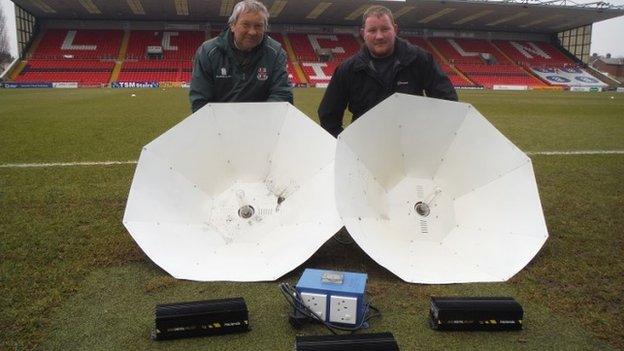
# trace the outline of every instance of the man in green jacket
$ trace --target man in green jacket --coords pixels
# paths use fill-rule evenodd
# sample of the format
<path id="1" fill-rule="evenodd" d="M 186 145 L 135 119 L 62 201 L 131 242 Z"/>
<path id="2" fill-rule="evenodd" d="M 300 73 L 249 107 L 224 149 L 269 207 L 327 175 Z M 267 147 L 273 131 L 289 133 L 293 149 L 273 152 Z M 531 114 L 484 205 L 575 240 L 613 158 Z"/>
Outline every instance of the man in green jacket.
<path id="1" fill-rule="evenodd" d="M 203 43 L 196 52 L 189 95 L 192 111 L 195 112 L 209 102 L 239 102 L 284 101 L 293 102 L 292 89 L 288 81 L 288 74 L 286 68 L 287 61 L 286 54 L 279 43 L 265 34 L 268 24 L 269 13 L 263 4 L 255 0 L 245 0 L 236 4 L 228 21 L 229 28 L 225 30 L 217 37 Z"/>

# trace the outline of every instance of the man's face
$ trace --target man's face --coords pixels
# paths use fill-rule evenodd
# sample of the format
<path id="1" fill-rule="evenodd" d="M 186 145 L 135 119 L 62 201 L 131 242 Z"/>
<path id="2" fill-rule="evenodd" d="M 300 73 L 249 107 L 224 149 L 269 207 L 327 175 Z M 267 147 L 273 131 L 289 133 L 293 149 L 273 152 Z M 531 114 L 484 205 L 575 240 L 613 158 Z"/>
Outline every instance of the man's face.
<path id="1" fill-rule="evenodd" d="M 396 25 L 393 24 L 388 15 L 385 14 L 380 16 L 373 15 L 366 18 L 363 29 L 361 29 L 361 34 L 370 53 L 376 57 L 385 57 L 391 55 L 393 52 L 397 29 Z"/>
<path id="2" fill-rule="evenodd" d="M 258 12 L 248 12 L 240 15 L 235 23 L 230 27 L 232 32 L 234 35 L 234 40 L 238 49 L 244 51 L 249 51 L 256 47 L 262 41 L 265 30 L 264 17 Z"/>

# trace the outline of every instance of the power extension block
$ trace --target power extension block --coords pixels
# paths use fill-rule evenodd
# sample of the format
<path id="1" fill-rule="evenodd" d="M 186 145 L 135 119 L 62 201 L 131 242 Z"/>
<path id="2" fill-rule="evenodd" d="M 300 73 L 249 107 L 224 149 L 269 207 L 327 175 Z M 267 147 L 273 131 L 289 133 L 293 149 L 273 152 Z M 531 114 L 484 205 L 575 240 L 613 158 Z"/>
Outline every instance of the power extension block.
<path id="1" fill-rule="evenodd" d="M 363 273 L 343 272 L 329 271 L 314 269 L 306 269 L 296 285 L 295 289 L 301 297 L 302 303 L 315 313 L 320 319 L 333 324 L 347 326 L 351 327 L 360 325 L 366 312 L 365 291 L 367 275 Z M 295 320 L 298 314 L 295 313 Z"/>

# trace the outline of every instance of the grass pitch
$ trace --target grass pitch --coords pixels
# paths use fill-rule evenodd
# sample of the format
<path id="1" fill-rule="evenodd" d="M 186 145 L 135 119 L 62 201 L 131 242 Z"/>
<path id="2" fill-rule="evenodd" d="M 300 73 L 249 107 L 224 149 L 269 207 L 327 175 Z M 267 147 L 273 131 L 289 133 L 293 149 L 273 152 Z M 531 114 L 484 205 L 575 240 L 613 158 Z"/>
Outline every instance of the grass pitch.
<path id="1" fill-rule="evenodd" d="M 288 310 L 274 283 L 203 283 L 175 280 L 156 267 L 137 246 L 120 223 L 135 165 L 126 165 L 31 168 L 0 167 L 0 349 L 63 349 L 106 350 L 129 349 L 292 350 L 295 335 L 327 333 L 317 325 L 294 331 L 286 321 Z M 532 156 L 550 237 L 542 250 L 529 265 L 507 283 L 444 285 L 406 284 L 371 260 L 357 245 L 345 246 L 331 239 L 310 260 L 280 280 L 295 283 L 305 266 L 367 272 L 372 303 L 382 311 L 382 319 L 373 321 L 370 331 L 393 331 L 402 350 L 433 349 L 541 350 L 545 349 L 604 350 L 624 348 L 622 295 L 624 263 L 624 154 L 607 155 L 586 155 Z M 137 160 L 142 146 L 190 114 L 185 90 L 97 90 L 0 90 L 0 165 L 24 163 Z M 624 150 L 624 94 L 594 93 L 469 91 L 460 93 L 460 100 L 474 104 L 496 127 L 524 151 Z M 247 334 L 156 343 L 149 340 L 155 303 L 242 296 L 247 300 L 253 330 Z M 525 331 L 506 333 L 443 333 L 430 331 L 425 322 L 430 295 L 513 295 L 525 307 Z M 323 89 L 296 90 L 295 104 L 314 119 Z"/>

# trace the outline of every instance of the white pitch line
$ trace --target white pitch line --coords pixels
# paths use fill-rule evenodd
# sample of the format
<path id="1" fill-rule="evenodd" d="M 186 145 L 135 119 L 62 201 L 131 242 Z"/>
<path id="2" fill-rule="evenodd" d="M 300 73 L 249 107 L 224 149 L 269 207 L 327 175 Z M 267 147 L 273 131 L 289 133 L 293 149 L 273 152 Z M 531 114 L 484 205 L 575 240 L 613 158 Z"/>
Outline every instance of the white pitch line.
<path id="1" fill-rule="evenodd" d="M 103 166 L 114 165 L 137 164 L 138 161 L 134 160 L 130 160 L 126 161 L 111 161 L 89 162 L 73 162 L 51 163 L 18 163 L 0 164 L 0 168 L 34 168 L 57 167 L 89 166 Z M 527 151 L 526 154 L 530 156 L 537 155 L 583 155 L 597 155 L 620 154 L 624 154 L 624 150 L 582 150 L 578 151 Z"/>
<path id="2" fill-rule="evenodd" d="M 128 161 L 111 161 L 89 162 L 74 162 L 52 163 L 18 163 L 4 164 L 0 164 L 0 168 L 33 168 L 56 167 L 62 167 L 85 166 L 101 166 L 116 165 L 131 164 L 135 164 L 138 162 L 135 160 L 130 160 Z"/>
<path id="3" fill-rule="evenodd" d="M 533 155 L 596 155 L 619 154 L 624 154 L 624 150 L 581 150 L 579 151 L 527 151 L 526 154 L 530 156 Z"/>

